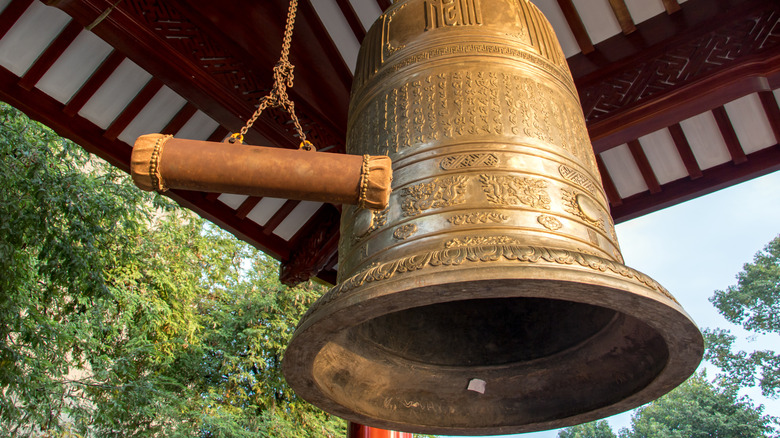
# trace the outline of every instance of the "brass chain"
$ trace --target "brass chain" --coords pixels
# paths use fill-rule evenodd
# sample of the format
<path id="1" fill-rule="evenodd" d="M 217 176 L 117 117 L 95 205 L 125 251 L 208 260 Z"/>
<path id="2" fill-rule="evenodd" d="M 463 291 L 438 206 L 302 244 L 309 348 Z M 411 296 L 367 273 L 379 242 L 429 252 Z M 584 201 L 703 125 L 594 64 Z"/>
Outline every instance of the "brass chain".
<path id="1" fill-rule="evenodd" d="M 234 134 L 232 138 L 242 142 L 243 138 L 265 109 L 270 107 L 274 108 L 281 107 L 290 115 L 301 141 L 300 148 L 308 150 L 314 149 L 313 145 L 306 140 L 306 136 L 295 113 L 294 104 L 288 97 L 287 88 L 293 88 L 294 72 L 294 66 L 288 61 L 297 9 L 297 0 L 290 0 L 280 59 L 273 69 L 274 84 L 270 93 L 260 99 L 257 109 L 238 134 Z"/>

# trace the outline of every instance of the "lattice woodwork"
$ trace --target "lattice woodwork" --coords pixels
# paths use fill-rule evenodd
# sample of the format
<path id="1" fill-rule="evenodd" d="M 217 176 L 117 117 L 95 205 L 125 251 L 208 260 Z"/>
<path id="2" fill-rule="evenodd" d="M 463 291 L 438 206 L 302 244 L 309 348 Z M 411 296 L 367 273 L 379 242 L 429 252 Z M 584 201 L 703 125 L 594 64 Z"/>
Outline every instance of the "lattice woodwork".
<path id="1" fill-rule="evenodd" d="M 693 38 L 649 59 L 638 60 L 631 68 L 619 70 L 611 75 L 602 76 L 598 82 L 580 87 L 579 92 L 586 120 L 589 124 L 607 118 L 624 109 L 638 103 L 657 97 L 663 93 L 692 82 L 711 73 L 739 63 L 748 57 L 780 48 L 780 13 L 774 6 L 734 23 L 730 23 L 697 38 Z"/>

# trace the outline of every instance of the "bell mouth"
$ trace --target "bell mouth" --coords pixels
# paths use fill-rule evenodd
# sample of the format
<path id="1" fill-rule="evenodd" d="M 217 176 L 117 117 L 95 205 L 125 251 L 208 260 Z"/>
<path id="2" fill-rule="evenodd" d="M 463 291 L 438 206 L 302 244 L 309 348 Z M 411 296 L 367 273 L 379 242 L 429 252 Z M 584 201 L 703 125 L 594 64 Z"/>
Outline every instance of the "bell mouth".
<path id="1" fill-rule="evenodd" d="M 441 284 L 431 284 L 432 277 L 419 275 L 360 288 L 342 299 L 325 296 L 315 311 L 304 317 L 285 354 L 284 370 L 287 380 L 300 396 L 330 413 L 358 423 L 385 429 L 428 434 L 473 435 L 521 433 L 569 426 L 620 413 L 650 401 L 671 390 L 693 372 L 701 359 L 703 343 L 697 328 L 677 303 L 634 282 L 606 281 L 597 274 L 568 271 L 568 281 L 533 278 L 499 278 L 511 271 L 481 272 L 489 279 L 449 282 L 445 271 L 435 278 Z M 540 272 L 516 270 L 515 274 L 534 276 Z"/>
<path id="2" fill-rule="evenodd" d="M 617 317 L 615 310 L 576 302 L 539 298 L 496 298 L 454 301 L 412 308 L 380 316 L 353 327 L 345 334 L 350 344 L 380 351 L 398 358 L 426 365 L 461 367 L 487 367 L 534 360 L 554 355 L 576 346 L 594 336 Z"/>

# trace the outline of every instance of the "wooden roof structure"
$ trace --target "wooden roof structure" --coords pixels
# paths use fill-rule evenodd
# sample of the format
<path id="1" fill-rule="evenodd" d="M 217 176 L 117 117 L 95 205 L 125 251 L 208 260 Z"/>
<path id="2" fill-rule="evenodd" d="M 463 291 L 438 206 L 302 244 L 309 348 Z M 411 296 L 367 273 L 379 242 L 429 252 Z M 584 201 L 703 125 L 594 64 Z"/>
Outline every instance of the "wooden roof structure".
<path id="1" fill-rule="evenodd" d="M 572 69 L 615 222 L 623 221 L 780 169 L 780 3 L 775 0 L 532 0 L 552 22 Z M 159 131 L 183 138 L 218 141 L 241 128 L 258 101 L 272 87 L 272 68 L 279 56 L 288 0 L 164 0 L 0 0 L 0 98 L 121 168 L 128 170 L 132 145 L 138 135 Z M 309 138 L 321 151 L 344 152 L 349 88 L 360 42 L 374 19 L 391 4 L 390 0 L 301 0 L 290 57 L 297 70 L 291 96 Z M 316 276 L 335 283 L 340 206 L 283 199 L 173 191 L 170 197 L 282 261 L 282 280 L 290 284 Z M 267 110 L 250 131 L 246 143 L 282 147 L 298 146 L 286 114 Z"/>

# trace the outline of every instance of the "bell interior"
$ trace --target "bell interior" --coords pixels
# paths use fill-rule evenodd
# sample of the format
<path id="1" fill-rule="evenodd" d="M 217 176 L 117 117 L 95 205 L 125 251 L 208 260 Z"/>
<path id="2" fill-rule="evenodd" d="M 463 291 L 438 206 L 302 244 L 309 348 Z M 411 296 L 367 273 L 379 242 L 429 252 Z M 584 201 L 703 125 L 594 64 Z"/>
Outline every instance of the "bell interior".
<path id="1" fill-rule="evenodd" d="M 351 329 L 349 336 L 355 344 L 364 344 L 380 348 L 397 357 L 430 365 L 479 367 L 502 365 L 547 357 L 576 346 L 599 332 L 615 318 L 617 312 L 602 307 L 568 301 L 539 298 L 491 298 L 448 302 L 413 308 L 384 315 L 365 322 Z"/>

